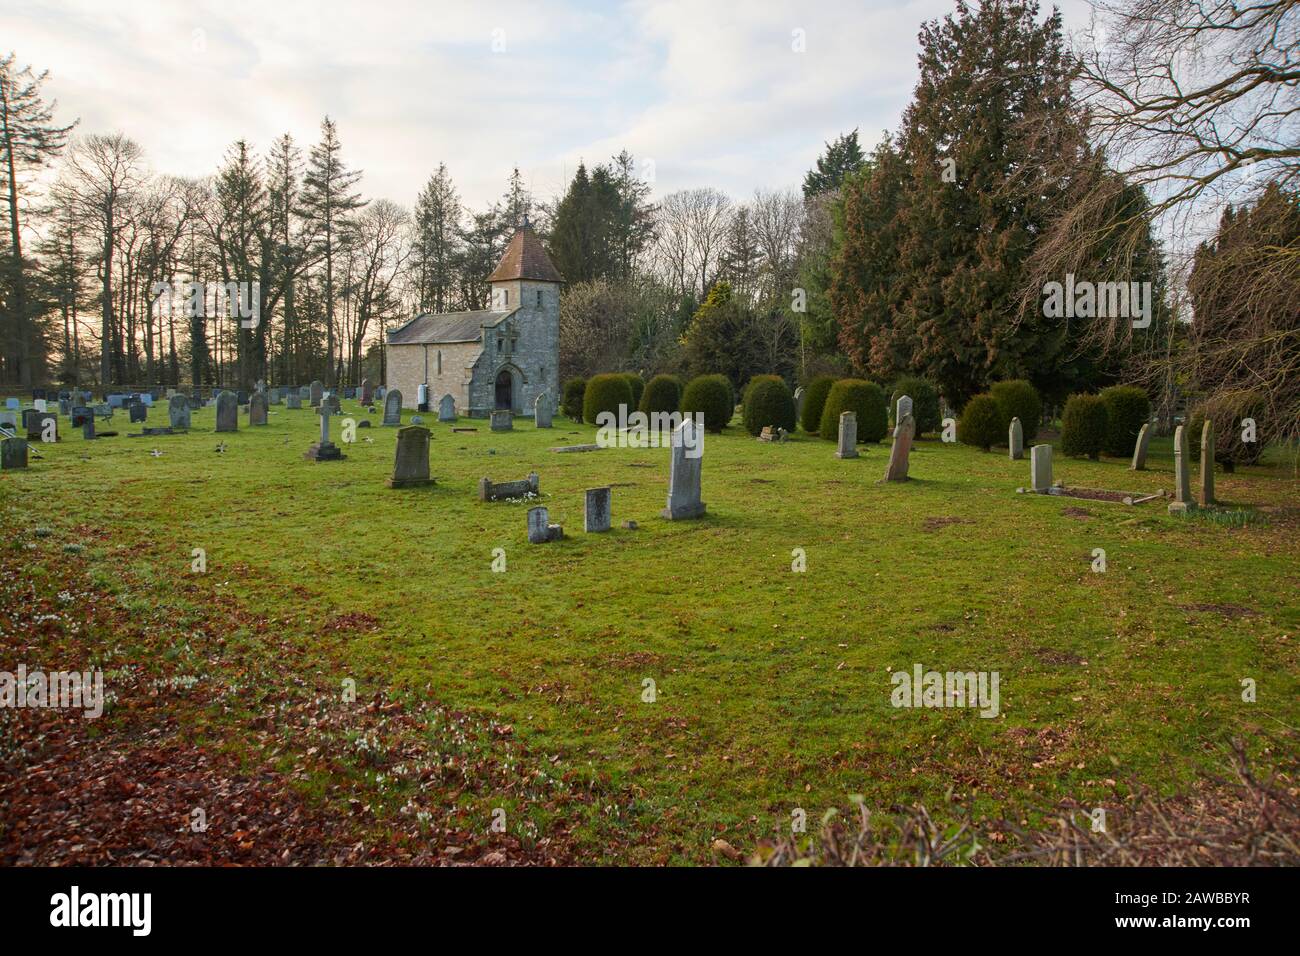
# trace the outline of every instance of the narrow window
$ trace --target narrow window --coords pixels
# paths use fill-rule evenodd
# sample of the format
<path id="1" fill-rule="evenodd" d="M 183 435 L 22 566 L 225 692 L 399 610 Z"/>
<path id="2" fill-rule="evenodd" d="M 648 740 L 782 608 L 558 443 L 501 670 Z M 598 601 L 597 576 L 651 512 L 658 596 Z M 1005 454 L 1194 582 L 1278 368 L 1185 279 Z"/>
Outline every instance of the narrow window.
<path id="1" fill-rule="evenodd" d="M 536 291 L 536 307 L 541 308 L 543 304 L 543 294 L 541 290 Z"/>
<path id="2" fill-rule="evenodd" d="M 437 373 L 440 377 L 442 373 L 442 354 L 441 350 L 437 350 Z"/>

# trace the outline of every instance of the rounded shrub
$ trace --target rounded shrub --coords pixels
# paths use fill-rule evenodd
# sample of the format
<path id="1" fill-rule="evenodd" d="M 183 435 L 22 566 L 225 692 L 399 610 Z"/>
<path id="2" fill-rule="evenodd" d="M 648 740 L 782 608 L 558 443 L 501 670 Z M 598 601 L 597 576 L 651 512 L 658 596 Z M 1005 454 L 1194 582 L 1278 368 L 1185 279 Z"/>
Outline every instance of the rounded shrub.
<path id="1" fill-rule="evenodd" d="M 1228 472 L 1234 472 L 1236 465 L 1256 465 L 1271 437 L 1267 425 L 1270 420 L 1266 414 L 1267 406 L 1262 399 L 1247 394 L 1230 399 L 1202 400 L 1192 407 L 1186 423 L 1189 433 L 1189 451 L 1194 461 L 1199 461 L 1203 426 L 1207 416 L 1214 422 L 1215 436 L 1215 461 Z M 1255 441 L 1242 442 L 1242 434 L 1246 417 L 1255 421 Z"/>
<path id="2" fill-rule="evenodd" d="M 1000 444 L 1007 443 L 1009 426 L 1013 417 L 1018 417 L 1021 423 L 1025 442 L 1028 447 L 1036 437 L 1041 424 L 1042 410 L 1042 402 L 1038 391 L 1030 382 L 1023 380 L 1009 380 L 994 384 L 988 391 L 999 407 L 1002 416 Z"/>
<path id="3" fill-rule="evenodd" d="M 596 424 L 599 414 L 606 411 L 612 412 L 617 418 L 620 404 L 627 407 L 629 413 L 634 407 L 632 401 L 632 389 L 625 376 L 620 373 L 597 374 L 587 381 L 583 405 L 583 420 L 590 424 Z"/>
<path id="4" fill-rule="evenodd" d="M 726 376 L 719 374 L 699 376 L 691 380 L 685 388 L 681 402 L 681 411 L 685 414 L 702 413 L 706 430 L 719 433 L 730 421 L 734 413 L 734 397 L 730 381 Z"/>
<path id="5" fill-rule="evenodd" d="M 859 443 L 879 442 L 888 431 L 888 417 L 885 395 L 882 389 L 874 383 L 863 379 L 844 379 L 834 383 L 827 397 L 822 413 L 820 429 L 821 438 L 837 441 L 840 415 L 846 411 L 854 411 L 857 421 L 857 439 Z"/>
<path id="6" fill-rule="evenodd" d="M 1098 395 L 1077 394 L 1069 396 L 1062 414 L 1061 449 L 1063 454 L 1072 457 L 1088 457 L 1096 461 L 1105 447 L 1109 426 L 1109 418 L 1105 401 Z"/>
<path id="7" fill-rule="evenodd" d="M 743 405 L 743 419 L 746 430 L 755 437 L 767 426 L 783 428 L 787 431 L 793 431 L 796 424 L 796 414 L 793 393 L 779 376 L 760 376 L 753 380 L 747 388 Z"/>
<path id="8" fill-rule="evenodd" d="M 898 399 L 905 395 L 913 399 L 913 417 L 916 425 L 915 434 L 932 433 L 939 431 L 942 425 L 938 388 L 928 380 L 917 376 L 903 376 L 895 382 L 889 405 L 891 419 L 896 413 Z"/>
<path id="9" fill-rule="evenodd" d="M 645 382 L 638 373 L 632 372 L 623 373 L 628 382 L 632 392 L 633 402 L 628 411 L 638 408 L 645 388 Z"/>
<path id="10" fill-rule="evenodd" d="M 581 421 L 583 416 L 583 408 L 586 385 L 586 379 L 580 376 L 576 376 L 568 379 L 564 384 L 562 392 L 562 410 L 564 414 L 574 421 Z"/>
<path id="11" fill-rule="evenodd" d="M 957 434 L 959 442 L 988 451 L 995 444 L 1006 439 L 1009 424 L 1004 424 L 1002 408 L 994 397 L 987 392 L 973 397 L 965 405 L 958 422 Z"/>
<path id="12" fill-rule="evenodd" d="M 656 413 L 670 413 L 678 411 L 681 401 L 682 387 L 676 376 L 666 375 L 657 375 L 647 383 L 638 406 L 639 410 L 648 415 Z"/>
<path id="13" fill-rule="evenodd" d="M 815 378 L 806 386 L 803 401 L 801 424 L 805 432 L 819 434 L 822 415 L 827 397 L 835 382 L 834 376 L 825 375 Z"/>
<path id="14" fill-rule="evenodd" d="M 1142 426 L 1150 420 L 1151 404 L 1147 392 L 1140 387 L 1129 385 L 1117 385 L 1104 389 L 1100 395 L 1106 407 L 1108 416 L 1108 429 L 1104 449 L 1106 454 L 1116 457 L 1127 457 L 1133 454 L 1138 434 Z"/>

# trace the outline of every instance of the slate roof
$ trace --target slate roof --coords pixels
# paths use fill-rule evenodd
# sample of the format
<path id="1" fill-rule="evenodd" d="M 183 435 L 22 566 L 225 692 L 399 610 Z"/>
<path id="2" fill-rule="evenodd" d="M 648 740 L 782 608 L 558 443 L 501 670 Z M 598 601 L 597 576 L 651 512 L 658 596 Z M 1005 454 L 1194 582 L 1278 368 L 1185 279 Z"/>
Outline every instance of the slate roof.
<path id="1" fill-rule="evenodd" d="M 482 325 L 494 326 L 515 310 L 500 311 L 484 310 L 439 315 L 426 313 L 417 316 L 405 325 L 388 334 L 388 344 L 447 344 L 480 341 Z"/>
<path id="2" fill-rule="evenodd" d="M 488 282 L 509 281 L 521 279 L 561 283 L 565 281 L 548 256 L 541 240 L 525 220 L 510 241 L 502 258 L 489 278 Z"/>

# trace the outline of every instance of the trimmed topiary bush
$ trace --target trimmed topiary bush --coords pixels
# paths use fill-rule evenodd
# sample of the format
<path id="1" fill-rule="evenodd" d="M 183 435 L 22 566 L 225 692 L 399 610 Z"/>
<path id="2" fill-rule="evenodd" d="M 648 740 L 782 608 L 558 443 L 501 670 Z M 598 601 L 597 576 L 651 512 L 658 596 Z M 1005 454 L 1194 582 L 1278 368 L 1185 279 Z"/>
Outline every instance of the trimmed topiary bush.
<path id="1" fill-rule="evenodd" d="M 639 404 L 638 409 L 647 415 L 658 413 L 670 413 L 678 411 L 680 407 L 682 388 L 677 378 L 670 375 L 657 375 L 647 383 Z"/>
<path id="2" fill-rule="evenodd" d="M 1103 390 L 1100 395 L 1106 407 L 1108 416 L 1108 429 L 1104 449 L 1106 454 L 1116 457 L 1128 457 L 1133 454 L 1138 434 L 1142 426 L 1150 420 L 1151 404 L 1147 392 L 1140 387 L 1128 385 L 1117 385 Z"/>
<path id="3" fill-rule="evenodd" d="M 827 397 L 835 382 L 834 377 L 828 375 L 815 378 L 805 387 L 801 424 L 805 432 L 815 434 L 819 433 L 822 415 Z"/>
<path id="4" fill-rule="evenodd" d="M 874 383 L 863 379 L 844 379 L 834 383 L 827 397 L 822 413 L 820 434 L 823 439 L 838 440 L 839 416 L 845 411 L 854 411 L 857 421 L 857 439 L 859 443 L 878 443 L 888 431 L 888 417 L 885 395 L 882 389 Z"/>
<path id="5" fill-rule="evenodd" d="M 597 417 L 602 412 L 612 412 L 617 418 L 620 405 L 626 406 L 629 414 L 635 407 L 632 402 L 632 389 L 625 376 L 620 373 L 607 373 L 594 376 L 587 382 L 583 406 L 583 420 L 590 424 L 597 424 Z"/>
<path id="6" fill-rule="evenodd" d="M 726 376 L 719 374 L 699 376 L 691 380 L 686 387 L 681 400 L 681 410 L 683 414 L 699 412 L 703 414 L 706 431 L 721 432 L 733 417 L 735 404 L 731 383 Z"/>
<path id="7" fill-rule="evenodd" d="M 765 426 L 780 427 L 792 432 L 796 426 L 795 402 L 791 390 L 779 376 L 765 376 L 755 376 L 746 389 L 743 407 L 743 425 L 751 435 L 758 436 Z"/>
<path id="8" fill-rule="evenodd" d="M 957 435 L 959 442 L 988 451 L 992 446 L 1006 439 L 1010 420 L 1004 421 L 1002 408 L 992 394 L 984 393 L 973 397 L 965 405 L 958 422 Z"/>
<path id="9" fill-rule="evenodd" d="M 1025 444 L 1027 448 L 1036 437 L 1041 424 L 1042 412 L 1042 401 L 1037 389 L 1030 382 L 1023 380 L 1010 380 L 996 383 L 989 389 L 989 393 L 997 403 L 1002 416 L 1001 437 L 996 444 L 1007 444 L 1010 422 L 1013 417 L 1019 417 L 1022 427 Z"/>
<path id="10" fill-rule="evenodd" d="M 633 398 L 632 404 L 629 408 L 629 412 L 634 409 L 639 408 L 640 403 L 645 387 L 645 382 L 638 373 L 632 372 L 622 373 L 627 380 L 631 389 Z"/>
<path id="11" fill-rule="evenodd" d="M 1098 395 L 1077 394 L 1069 396 L 1062 414 L 1061 449 L 1063 454 L 1072 457 L 1087 457 L 1097 461 L 1105 446 L 1109 425 L 1109 418 L 1105 401 Z"/>
<path id="12" fill-rule="evenodd" d="M 578 375 L 567 380 L 563 387 L 561 411 L 573 421 L 582 421 L 583 415 L 583 408 L 586 385 L 586 379 Z"/>
<path id="13" fill-rule="evenodd" d="M 915 434 L 919 436 L 924 433 L 938 432 L 942 425 L 938 388 L 926 379 L 915 376 L 904 376 L 895 383 L 889 403 L 889 413 L 892 421 L 896 413 L 898 399 L 905 395 L 913 399 L 913 415 L 916 426 Z"/>

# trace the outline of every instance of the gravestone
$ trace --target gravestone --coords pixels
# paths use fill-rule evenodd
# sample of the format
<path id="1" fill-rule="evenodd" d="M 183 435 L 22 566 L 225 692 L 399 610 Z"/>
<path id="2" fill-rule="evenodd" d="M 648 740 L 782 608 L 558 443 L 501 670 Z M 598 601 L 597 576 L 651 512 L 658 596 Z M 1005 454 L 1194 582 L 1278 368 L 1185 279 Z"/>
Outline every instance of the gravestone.
<path id="1" fill-rule="evenodd" d="M 65 417 L 71 415 L 72 403 L 71 398 L 66 398 L 61 396 L 58 400 L 58 410 L 59 414 Z"/>
<path id="2" fill-rule="evenodd" d="M 445 394 L 439 401 L 439 422 L 453 422 L 457 420 L 454 397 L 449 394 Z"/>
<path id="3" fill-rule="evenodd" d="M 129 422 L 134 423 L 143 422 L 147 420 L 148 407 L 142 402 L 136 402 L 132 403 L 129 407 Z"/>
<path id="4" fill-rule="evenodd" d="M 267 405 L 267 397 L 265 393 L 260 391 L 250 396 L 249 408 L 249 426 L 263 426 L 267 425 L 268 410 Z"/>
<path id="5" fill-rule="evenodd" d="M 898 399 L 896 404 L 895 417 L 895 423 L 901 422 L 906 417 L 913 416 L 913 401 L 910 396 L 904 395 Z M 913 419 L 913 429 L 915 423 Z"/>
<path id="6" fill-rule="evenodd" d="M 286 408 L 290 410 L 300 410 L 302 406 L 302 399 L 299 390 L 290 389 L 286 397 Z"/>
<path id="7" fill-rule="evenodd" d="M 330 392 L 325 395 L 322 401 L 322 405 L 328 407 L 333 415 L 341 415 L 341 399 L 337 392 Z"/>
<path id="8" fill-rule="evenodd" d="M 270 404 L 277 405 L 283 404 L 284 389 L 278 387 L 270 389 Z"/>
<path id="9" fill-rule="evenodd" d="M 1215 484 L 1214 475 L 1215 453 L 1215 436 L 1213 422 L 1207 418 L 1203 424 L 1200 457 L 1200 503 L 1202 507 L 1209 507 L 1215 503 Z"/>
<path id="10" fill-rule="evenodd" d="M 486 477 L 481 478 L 479 484 L 479 500 L 484 502 L 502 500 L 539 494 L 539 477 L 535 472 L 530 474 L 524 480 L 495 483 Z"/>
<path id="11" fill-rule="evenodd" d="M 528 538 L 530 543 L 539 544 L 559 540 L 563 538 L 562 526 L 549 523 L 549 515 L 547 507 L 539 506 L 529 510 L 527 518 L 528 526 Z"/>
<path id="12" fill-rule="evenodd" d="M 43 440 L 48 429 L 53 436 L 53 440 L 58 442 L 57 429 L 57 415 L 53 412 L 34 412 L 27 417 L 27 439 L 32 440 Z"/>
<path id="13" fill-rule="evenodd" d="M 1145 470 L 1145 465 L 1152 428 L 1150 423 L 1144 423 L 1138 433 L 1131 465 L 1131 470 Z"/>
<path id="14" fill-rule="evenodd" d="M 1169 514 L 1184 513 L 1196 507 L 1191 495 L 1189 470 L 1190 462 L 1189 440 L 1186 425 L 1180 425 L 1176 427 L 1174 439 L 1175 473 L 1175 497 L 1168 507 Z"/>
<path id="15" fill-rule="evenodd" d="M 349 400 L 354 400 L 356 397 L 356 387 L 348 386 L 342 389 L 342 397 Z"/>
<path id="16" fill-rule="evenodd" d="M 191 423 L 191 412 L 187 398 L 183 395 L 178 394 L 171 397 L 168 402 L 169 423 L 172 428 L 189 428 Z"/>
<path id="17" fill-rule="evenodd" d="M 548 394 L 544 392 L 535 399 L 535 428 L 552 428 L 552 410 Z"/>
<path id="18" fill-rule="evenodd" d="M 856 449 L 856 442 L 857 426 L 855 413 L 851 411 L 843 411 L 840 416 L 839 422 L 838 445 L 835 457 L 842 459 L 850 459 L 858 457 L 858 453 Z"/>
<path id="19" fill-rule="evenodd" d="M 796 415 L 795 417 L 796 423 L 802 422 L 803 414 L 802 416 L 805 396 L 805 389 L 802 387 L 797 387 L 794 393 L 794 397 L 796 406 Z"/>
<path id="20" fill-rule="evenodd" d="M 6 398 L 6 409 L 12 411 L 17 411 L 21 409 L 21 403 L 19 399 L 12 397 Z"/>
<path id="21" fill-rule="evenodd" d="M 427 383 L 420 383 L 417 389 L 417 410 L 421 412 L 429 412 L 429 391 Z"/>
<path id="22" fill-rule="evenodd" d="M 238 406 L 237 397 L 234 393 L 227 390 L 223 390 L 217 394 L 216 403 L 216 432 L 233 432 L 238 430 Z"/>
<path id="23" fill-rule="evenodd" d="M 82 421 L 83 440 L 92 440 L 97 437 L 95 427 L 94 417 L 93 414 Z"/>
<path id="24" fill-rule="evenodd" d="M 12 410 L 6 410 L 0 413 L 0 427 L 6 427 L 16 431 L 18 427 L 18 413 Z"/>
<path id="25" fill-rule="evenodd" d="M 318 380 L 313 380 L 308 387 L 308 396 L 309 404 L 314 408 L 320 406 L 324 395 L 324 388 L 323 383 Z"/>
<path id="26" fill-rule="evenodd" d="M 910 451 L 915 425 L 910 411 L 900 419 L 894 430 L 894 438 L 890 453 L 886 474 L 883 480 L 887 482 L 909 480 L 908 473 Z"/>
<path id="27" fill-rule="evenodd" d="M 330 461 L 343 460 L 344 456 L 338 446 L 330 440 L 330 425 L 331 411 L 327 405 L 322 405 L 319 411 L 320 425 L 320 438 L 318 442 L 311 445 L 304 455 L 306 459 L 316 461 Z"/>
<path id="28" fill-rule="evenodd" d="M 1013 417 L 1009 427 L 1009 458 L 1012 460 L 1019 460 L 1023 459 L 1023 429 L 1020 421 L 1018 417 Z"/>
<path id="29" fill-rule="evenodd" d="M 33 407 L 36 411 L 42 413 L 48 411 L 48 406 L 46 400 L 42 398 L 38 398 L 33 400 Z"/>
<path id="30" fill-rule="evenodd" d="M 491 412 L 490 423 L 490 427 L 492 431 L 508 431 L 513 429 L 512 418 L 512 412 L 508 409 L 496 409 Z"/>
<path id="31" fill-rule="evenodd" d="M 372 387 L 368 378 L 362 380 L 359 397 L 360 404 L 365 405 L 369 405 L 373 397 Z"/>
<path id="32" fill-rule="evenodd" d="M 602 488 L 588 489 L 585 494 L 584 531 L 588 533 L 598 533 L 610 530 L 611 524 L 611 487 L 603 487 Z"/>
<path id="33" fill-rule="evenodd" d="M 28 467 L 28 441 L 20 437 L 10 437 L 0 440 L 0 470 L 7 470 L 24 469 Z"/>
<path id="34" fill-rule="evenodd" d="M 397 434 L 395 461 L 393 473 L 386 483 L 388 488 L 401 488 L 414 487 L 432 484 L 433 480 L 430 476 L 429 454 L 430 446 L 430 434 L 429 429 L 416 425 L 400 428 Z"/>
<path id="35" fill-rule="evenodd" d="M 384 409 L 382 425 L 401 427 L 402 396 L 400 390 L 394 389 L 384 399 Z"/>
<path id="36" fill-rule="evenodd" d="M 152 407 L 154 399 L 153 395 L 147 392 L 140 394 L 139 401 L 147 407 Z"/>
<path id="37" fill-rule="evenodd" d="M 311 393 L 310 386 L 301 386 L 298 390 L 299 398 L 301 402 L 306 402 L 310 405 Z"/>
<path id="38" fill-rule="evenodd" d="M 702 444 L 702 431 L 693 418 L 687 418 L 672 432 L 671 441 L 670 475 L 667 505 L 661 514 L 668 520 L 694 519 L 703 516 L 707 509 L 701 498 Z"/>
<path id="39" fill-rule="evenodd" d="M 1034 493 L 1049 494 L 1052 486 L 1052 445 L 1042 444 L 1031 447 L 1031 488 Z"/>

